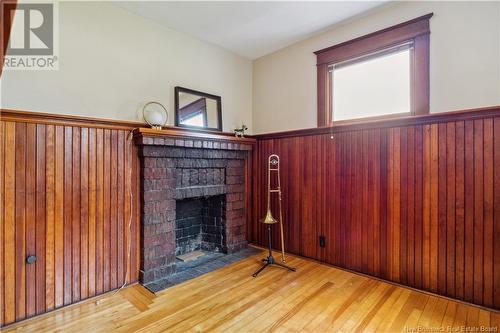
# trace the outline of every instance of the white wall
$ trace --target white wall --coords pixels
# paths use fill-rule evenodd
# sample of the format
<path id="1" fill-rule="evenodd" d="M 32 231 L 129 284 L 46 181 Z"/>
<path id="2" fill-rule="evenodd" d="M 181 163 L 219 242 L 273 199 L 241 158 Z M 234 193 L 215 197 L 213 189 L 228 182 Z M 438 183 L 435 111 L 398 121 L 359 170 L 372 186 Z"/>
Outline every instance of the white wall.
<path id="1" fill-rule="evenodd" d="M 59 71 L 6 71 L 2 74 L 1 95 L 2 108 L 6 108 L 124 120 L 138 120 L 137 110 L 147 101 L 158 101 L 164 104 L 169 112 L 169 123 L 173 125 L 174 109 L 174 86 L 181 86 L 222 96 L 223 127 L 226 132 L 244 123 L 252 130 L 252 62 L 226 50 L 161 26 L 109 3 L 99 2 L 61 2 L 59 10 L 60 30 Z"/>
<path id="2" fill-rule="evenodd" d="M 431 37 L 430 54 L 430 112 L 439 112 L 495 105 L 500 105 L 500 2 L 403 2 L 384 6 L 361 17 L 352 19 L 325 32 L 258 59 L 254 62 L 253 77 L 253 121 L 254 133 L 258 133 L 303 128 L 316 127 L 316 71 L 314 51 L 433 12 L 434 16 L 430 20 Z"/>

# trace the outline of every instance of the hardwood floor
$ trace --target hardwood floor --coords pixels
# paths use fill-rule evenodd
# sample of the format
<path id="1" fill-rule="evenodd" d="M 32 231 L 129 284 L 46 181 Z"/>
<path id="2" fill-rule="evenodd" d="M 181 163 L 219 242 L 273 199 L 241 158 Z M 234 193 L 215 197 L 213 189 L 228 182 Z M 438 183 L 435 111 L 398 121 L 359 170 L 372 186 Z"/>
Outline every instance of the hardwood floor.
<path id="1" fill-rule="evenodd" d="M 288 263 L 296 267 L 298 272 L 289 272 L 279 268 L 268 268 L 257 279 L 250 276 L 259 266 L 262 255 L 257 255 L 163 291 L 154 295 L 139 285 L 128 287 L 115 294 L 109 294 L 68 307 L 7 327 L 4 332 L 147 332 L 184 332 L 188 331 L 219 332 L 283 332 L 287 331 L 314 332 L 351 332 L 374 331 L 383 332 L 416 331 L 419 326 L 437 329 L 443 325 L 445 333 L 448 326 L 495 327 L 500 327 L 500 314 L 472 306 L 400 287 L 296 257 L 289 257 Z"/>

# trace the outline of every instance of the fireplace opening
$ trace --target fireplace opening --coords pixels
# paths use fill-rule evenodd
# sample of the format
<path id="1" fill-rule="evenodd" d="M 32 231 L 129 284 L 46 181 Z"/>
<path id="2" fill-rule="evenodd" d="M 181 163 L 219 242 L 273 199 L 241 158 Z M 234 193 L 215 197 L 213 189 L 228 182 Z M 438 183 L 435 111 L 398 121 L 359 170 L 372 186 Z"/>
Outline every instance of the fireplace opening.
<path id="1" fill-rule="evenodd" d="M 176 243 L 175 254 L 178 259 L 185 261 L 196 258 L 206 252 L 219 252 L 226 253 L 225 220 L 225 210 L 226 200 L 225 195 L 215 195 L 217 196 L 190 198 L 176 201 L 176 218 L 175 227 Z M 196 255 L 189 255 L 196 252 Z"/>

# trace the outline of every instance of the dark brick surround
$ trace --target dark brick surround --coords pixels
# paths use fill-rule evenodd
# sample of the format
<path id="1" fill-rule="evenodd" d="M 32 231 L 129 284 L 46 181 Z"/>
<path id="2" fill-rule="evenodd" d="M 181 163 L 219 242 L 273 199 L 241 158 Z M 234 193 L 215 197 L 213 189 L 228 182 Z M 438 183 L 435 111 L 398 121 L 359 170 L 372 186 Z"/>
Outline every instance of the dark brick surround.
<path id="1" fill-rule="evenodd" d="M 146 286 L 159 283 L 168 276 L 176 271 L 176 200 L 225 195 L 225 246 L 222 250 L 227 253 L 233 253 L 247 247 L 245 221 L 245 160 L 252 146 L 247 144 L 231 143 L 209 140 L 185 139 L 161 137 L 149 137 L 136 135 L 136 143 L 139 147 L 139 155 L 141 163 L 141 219 L 141 261 L 140 282 Z"/>

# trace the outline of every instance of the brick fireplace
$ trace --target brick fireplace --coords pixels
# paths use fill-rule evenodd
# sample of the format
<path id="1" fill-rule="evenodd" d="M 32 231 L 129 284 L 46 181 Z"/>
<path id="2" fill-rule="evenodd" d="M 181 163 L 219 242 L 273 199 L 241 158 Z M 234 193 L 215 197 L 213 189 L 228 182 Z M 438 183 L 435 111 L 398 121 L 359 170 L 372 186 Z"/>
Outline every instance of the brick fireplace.
<path id="1" fill-rule="evenodd" d="M 188 136 L 185 131 L 175 130 L 152 131 L 146 128 L 135 131 L 135 141 L 138 146 L 141 169 L 141 253 L 140 282 L 151 289 L 159 290 L 163 280 L 176 271 L 176 256 L 195 250 L 218 251 L 226 253 L 234 253 L 246 247 L 245 204 L 245 170 L 246 160 L 252 148 L 253 139 L 242 139 L 221 135 L 194 133 Z"/>

